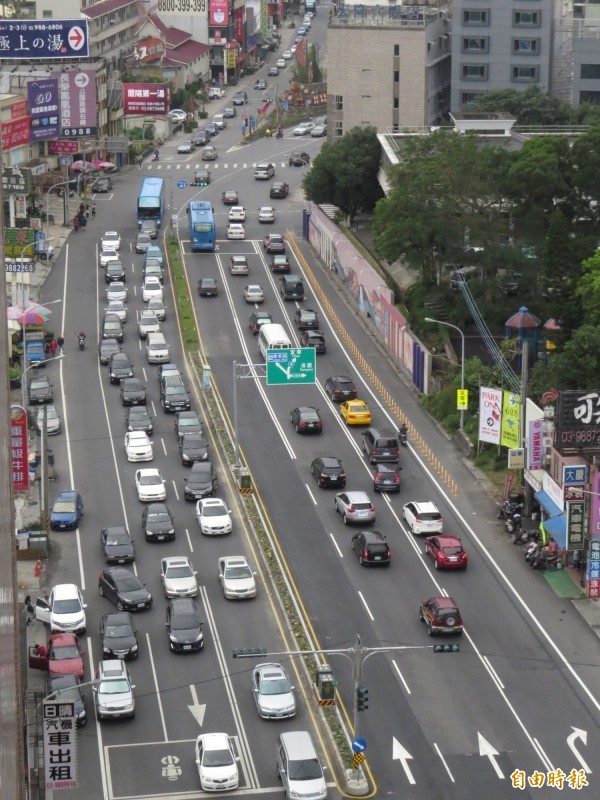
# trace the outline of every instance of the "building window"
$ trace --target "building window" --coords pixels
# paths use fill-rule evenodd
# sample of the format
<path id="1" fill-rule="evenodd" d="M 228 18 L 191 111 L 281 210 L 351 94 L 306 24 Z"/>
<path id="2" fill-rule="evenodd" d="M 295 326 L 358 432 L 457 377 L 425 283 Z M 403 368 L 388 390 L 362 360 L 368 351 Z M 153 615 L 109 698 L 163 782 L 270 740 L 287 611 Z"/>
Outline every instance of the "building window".
<path id="1" fill-rule="evenodd" d="M 538 55 L 540 51 L 540 43 L 539 39 L 513 39 L 513 53 L 521 55 Z"/>
<path id="2" fill-rule="evenodd" d="M 537 11 L 513 11 L 513 26 L 532 27 L 540 27 L 540 13 Z"/>
<path id="3" fill-rule="evenodd" d="M 600 64 L 581 64 L 581 70 L 580 75 L 581 79 L 600 79 Z"/>
<path id="4" fill-rule="evenodd" d="M 51 10 L 43 10 L 42 15 L 42 17 L 45 19 L 54 17 L 53 16 L 53 11 Z"/>
<path id="5" fill-rule="evenodd" d="M 487 80 L 487 65 L 481 64 L 482 65 L 466 64 L 462 64 L 462 78 L 465 80 Z"/>
<path id="6" fill-rule="evenodd" d="M 400 46 L 399 44 L 395 44 L 394 47 L 394 57 L 399 57 L 400 55 Z"/>
<path id="7" fill-rule="evenodd" d="M 471 9 L 463 11 L 463 25 L 467 26 L 471 25 L 488 26 L 490 17 L 489 10 L 478 10 Z"/>
<path id="8" fill-rule="evenodd" d="M 399 83 L 399 72 L 400 71 L 396 70 L 394 72 L 394 83 Z"/>
<path id="9" fill-rule="evenodd" d="M 393 108 L 395 109 L 399 109 L 399 98 L 395 97 L 393 99 Z"/>
<path id="10" fill-rule="evenodd" d="M 335 96 L 334 97 L 334 110 L 337 111 L 343 111 L 343 96 L 337 95 Z"/>
<path id="11" fill-rule="evenodd" d="M 334 120 L 334 132 L 333 130 L 334 137 L 342 137 L 343 135 L 343 122 L 340 120 Z"/>
<path id="12" fill-rule="evenodd" d="M 482 37 L 480 38 L 463 38 L 463 52 L 468 53 L 488 53 L 489 47 L 489 37 Z"/>
<path id="13" fill-rule="evenodd" d="M 474 104 L 475 101 L 481 96 L 482 92 L 461 92 L 461 104 L 464 108 Z"/>
<path id="14" fill-rule="evenodd" d="M 596 91 L 581 91 L 580 94 L 580 104 L 588 102 L 591 103 L 600 104 L 600 92 Z"/>
<path id="15" fill-rule="evenodd" d="M 512 67 L 512 81 L 519 82 L 538 82 L 538 66 L 526 66 L 518 65 Z"/>

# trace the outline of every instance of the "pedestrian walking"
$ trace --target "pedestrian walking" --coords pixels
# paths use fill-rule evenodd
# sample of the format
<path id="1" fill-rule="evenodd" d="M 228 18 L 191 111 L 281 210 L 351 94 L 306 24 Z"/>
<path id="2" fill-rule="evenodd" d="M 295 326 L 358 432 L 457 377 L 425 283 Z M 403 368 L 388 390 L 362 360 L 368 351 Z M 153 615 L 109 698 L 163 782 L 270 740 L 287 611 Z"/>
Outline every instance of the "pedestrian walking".
<path id="1" fill-rule="evenodd" d="M 73 225 L 74 229 L 76 232 L 78 231 L 80 222 L 79 217 L 80 216 L 76 215 L 73 220 Z"/>
<path id="2" fill-rule="evenodd" d="M 86 220 L 89 220 L 90 215 L 91 211 L 89 203 L 87 205 L 86 203 L 85 210 Z"/>
<path id="3" fill-rule="evenodd" d="M 141 169 L 142 165 L 142 161 L 143 161 L 141 154 L 139 156 L 138 154 L 137 160 L 139 169 Z"/>
<path id="4" fill-rule="evenodd" d="M 60 336 L 58 336 L 56 342 L 61 354 L 63 353 L 64 341 L 64 337 Z"/>
<path id="5" fill-rule="evenodd" d="M 91 215 L 93 219 L 96 217 L 96 206 L 95 201 L 92 205 L 91 211 Z"/>
<path id="6" fill-rule="evenodd" d="M 27 595 L 24 600 L 24 604 L 26 615 L 26 625 L 29 625 L 34 619 L 34 609 L 32 604 L 30 595 Z"/>
<path id="7" fill-rule="evenodd" d="M 50 343 L 49 347 L 50 353 L 52 357 L 55 357 L 58 345 L 56 339 L 53 338 Z"/>

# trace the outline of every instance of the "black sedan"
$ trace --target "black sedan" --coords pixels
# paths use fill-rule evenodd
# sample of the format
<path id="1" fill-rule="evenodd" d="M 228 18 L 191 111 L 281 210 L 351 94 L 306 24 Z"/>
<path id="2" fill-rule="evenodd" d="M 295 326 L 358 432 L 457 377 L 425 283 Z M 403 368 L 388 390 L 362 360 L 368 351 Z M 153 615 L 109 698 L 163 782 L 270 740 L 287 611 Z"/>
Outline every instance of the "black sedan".
<path id="1" fill-rule="evenodd" d="M 109 363 L 110 358 L 113 353 L 121 352 L 121 347 L 119 342 L 114 338 L 101 339 L 98 346 L 98 350 L 100 363 L 105 365 Z"/>
<path id="2" fill-rule="evenodd" d="M 179 441 L 185 433 L 197 433 L 202 434 L 203 431 L 202 422 L 195 411 L 180 411 L 175 414 L 175 430 Z"/>
<path id="3" fill-rule="evenodd" d="M 189 465 L 195 462 L 204 461 L 208 459 L 208 446 L 201 434 L 194 433 L 184 433 L 179 442 L 179 451 L 183 465 Z"/>
<path id="4" fill-rule="evenodd" d="M 143 405 L 145 406 L 146 400 L 146 389 L 143 383 L 138 378 L 126 378 L 121 381 L 120 388 L 121 401 L 124 406 Z"/>
<path id="5" fill-rule="evenodd" d="M 306 330 L 301 337 L 301 345 L 305 347 L 314 347 L 317 354 L 324 354 L 326 351 L 326 341 L 323 333 L 317 330 Z"/>
<path id="6" fill-rule="evenodd" d="M 103 570 L 99 577 L 98 586 L 99 594 L 114 603 L 119 611 L 127 610 L 132 611 L 146 610 L 152 607 L 153 600 L 152 595 L 138 577 L 128 570 L 122 567 L 113 567 Z"/>
<path id="7" fill-rule="evenodd" d="M 151 503 L 142 511 L 142 526 L 147 541 L 172 541 L 175 537 L 175 529 L 174 518 L 166 504 L 162 503 Z"/>
<path id="8" fill-rule="evenodd" d="M 322 433 L 322 421 L 320 417 L 318 409 L 311 407 L 297 407 L 292 410 L 290 414 L 290 421 L 294 426 L 297 433 Z"/>
<path id="9" fill-rule="evenodd" d="M 126 412 L 126 429 L 129 431 L 143 431 L 150 435 L 153 431 L 153 426 L 150 415 L 146 406 L 144 405 L 129 407 Z"/>
<path id="10" fill-rule="evenodd" d="M 105 560 L 109 564 L 119 564 L 130 563 L 135 560 L 135 555 L 133 543 L 126 528 L 121 526 L 105 528 L 101 530 L 101 544 Z"/>
<path id="11" fill-rule="evenodd" d="M 271 256 L 270 263 L 270 267 L 273 273 L 289 273 L 291 269 L 290 261 L 287 255 L 283 254 L 279 254 Z"/>
<path id="12" fill-rule="evenodd" d="M 175 385 L 163 379 L 160 386 L 160 399 L 164 412 L 174 412 L 178 410 L 186 410 L 190 408 L 190 404 L 189 393 L 183 384 L 179 384 Z"/>
<path id="13" fill-rule="evenodd" d="M 350 377 L 346 375 L 328 376 L 325 385 L 325 391 L 335 403 L 350 399 L 356 399 L 358 394 L 356 386 Z"/>
<path id="14" fill-rule="evenodd" d="M 198 295 L 206 297 L 217 296 L 218 294 L 218 282 L 213 278 L 205 277 L 198 280 Z"/>
<path id="15" fill-rule="evenodd" d="M 107 177 L 103 177 L 97 179 L 92 185 L 92 191 L 96 193 L 106 193 L 110 192 L 113 188 L 112 180 Z"/>
<path id="16" fill-rule="evenodd" d="M 128 660 L 137 658 L 138 652 L 137 631 L 131 614 L 127 612 L 104 614 L 100 622 L 100 636 L 102 655 L 104 659 L 111 658 Z"/>
<path id="17" fill-rule="evenodd" d="M 184 493 L 185 499 L 191 501 L 197 501 L 204 498 L 212 496 L 217 489 L 218 482 L 215 468 L 211 462 L 208 461 L 194 462 L 185 484 Z"/>
<path id="18" fill-rule="evenodd" d="M 290 166 L 297 166 L 302 167 L 310 162 L 310 156 L 305 152 L 298 152 L 290 154 L 288 161 Z"/>
<path id="19" fill-rule="evenodd" d="M 108 372 L 111 384 L 117 384 L 123 379 L 133 377 L 133 366 L 127 354 L 120 352 L 112 355 L 109 362 Z"/>
<path id="20" fill-rule="evenodd" d="M 311 309 L 300 308 L 295 311 L 294 319 L 300 331 L 311 330 L 317 330 L 319 327 L 319 322 L 317 312 Z"/>
<path id="21" fill-rule="evenodd" d="M 271 186 L 269 196 L 273 199 L 284 199 L 288 196 L 289 192 L 289 186 L 287 183 L 280 181 L 275 181 Z"/>
<path id="22" fill-rule="evenodd" d="M 174 598 L 169 601 L 166 613 L 166 625 L 169 635 L 169 644 L 172 652 L 190 652 L 202 650 L 204 645 L 203 632 L 203 624 L 195 601 L 190 598 Z"/>
<path id="23" fill-rule="evenodd" d="M 272 316 L 268 313 L 258 311 L 260 312 L 254 312 L 250 315 L 249 320 L 249 327 L 252 334 L 256 336 L 259 334 L 261 326 L 265 324 L 268 324 L 273 322 Z"/>
<path id="24" fill-rule="evenodd" d="M 84 693 L 81 687 L 79 678 L 74 674 L 65 674 L 63 675 L 52 675 L 47 679 L 45 689 L 45 696 L 47 697 L 55 693 L 63 701 L 70 701 L 74 703 L 74 710 L 77 728 L 87 724 L 87 717 Z"/>
<path id="25" fill-rule="evenodd" d="M 31 380 L 29 384 L 28 391 L 29 402 L 32 404 L 49 403 L 53 400 L 53 388 L 48 377 L 44 375 L 35 375 Z"/>
<path id="26" fill-rule="evenodd" d="M 401 468 L 394 464 L 388 463 L 378 463 L 373 479 L 374 483 L 373 487 L 375 492 L 387 491 L 390 492 L 400 492 L 401 482 L 399 472 Z"/>
<path id="27" fill-rule="evenodd" d="M 111 283 L 117 281 L 125 281 L 126 278 L 125 274 L 125 270 L 120 261 L 112 261 L 105 267 L 105 283 Z"/>

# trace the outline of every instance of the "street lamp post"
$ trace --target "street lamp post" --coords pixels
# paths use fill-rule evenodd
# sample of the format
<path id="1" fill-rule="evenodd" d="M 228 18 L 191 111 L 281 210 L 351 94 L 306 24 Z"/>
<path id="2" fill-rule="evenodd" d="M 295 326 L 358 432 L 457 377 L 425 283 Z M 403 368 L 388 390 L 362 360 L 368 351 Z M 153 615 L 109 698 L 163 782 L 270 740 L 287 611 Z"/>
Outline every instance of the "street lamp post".
<path id="1" fill-rule="evenodd" d="M 38 243 L 37 241 L 26 244 L 22 249 L 20 254 L 19 263 L 23 269 L 23 262 L 24 252 L 31 247 L 35 247 Z M 25 307 L 24 286 L 24 277 L 25 271 L 21 269 L 21 301 L 22 307 Z M 45 241 L 46 243 L 54 240 L 54 237 L 50 237 L 46 236 Z M 46 249 L 47 259 L 49 254 L 48 249 Z M 18 302 L 18 295 L 17 300 Z"/>
<path id="2" fill-rule="evenodd" d="M 64 354 L 59 354 L 59 355 L 48 358 L 30 365 L 22 370 L 21 376 L 22 390 L 22 405 L 25 410 L 27 410 L 27 406 L 26 402 L 27 400 L 26 383 L 25 376 L 31 369 L 36 368 L 41 364 L 45 364 L 53 360 L 58 360 L 64 358 Z"/>
<path id="3" fill-rule="evenodd" d="M 465 376 L 465 337 L 463 331 L 457 326 L 451 323 L 427 317 L 426 316 L 425 321 L 449 327 L 457 331 L 461 337 L 461 390 L 464 390 Z M 461 432 L 464 431 L 464 409 L 460 409 L 460 428 Z"/>
<path id="4" fill-rule="evenodd" d="M 21 324 L 22 343 L 23 353 L 23 358 L 26 364 L 27 349 L 25 316 L 24 315 Z M 26 394 L 25 393 L 25 383 L 23 379 L 27 371 L 34 366 L 33 364 L 22 370 L 21 381 L 22 379 L 22 389 L 23 407 L 26 408 L 25 401 Z M 53 305 L 63 302 L 61 298 L 51 301 L 45 304 L 46 306 Z M 34 309 L 42 304 L 36 303 L 29 306 L 26 310 Z M 36 363 L 45 363 L 45 362 L 54 359 L 45 359 L 42 361 Z"/>

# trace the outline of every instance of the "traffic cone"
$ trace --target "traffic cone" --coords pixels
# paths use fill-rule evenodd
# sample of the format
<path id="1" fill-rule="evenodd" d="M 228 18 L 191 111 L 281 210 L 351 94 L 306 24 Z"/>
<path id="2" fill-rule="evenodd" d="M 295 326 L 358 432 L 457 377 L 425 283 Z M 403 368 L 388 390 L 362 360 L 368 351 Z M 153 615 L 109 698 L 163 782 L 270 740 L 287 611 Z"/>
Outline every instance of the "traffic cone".
<path id="1" fill-rule="evenodd" d="M 41 574 L 41 560 L 38 559 L 35 566 L 34 571 L 34 577 L 39 578 Z"/>

